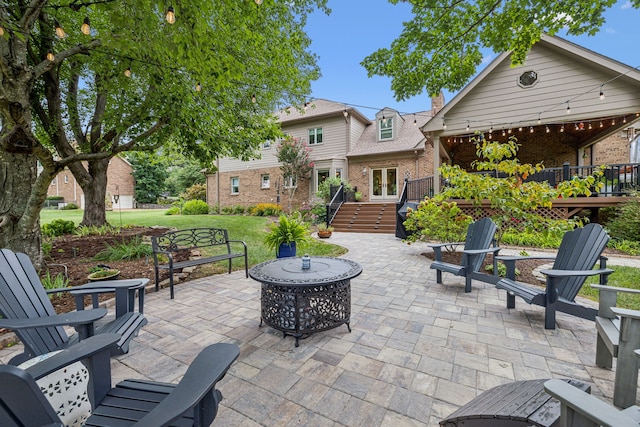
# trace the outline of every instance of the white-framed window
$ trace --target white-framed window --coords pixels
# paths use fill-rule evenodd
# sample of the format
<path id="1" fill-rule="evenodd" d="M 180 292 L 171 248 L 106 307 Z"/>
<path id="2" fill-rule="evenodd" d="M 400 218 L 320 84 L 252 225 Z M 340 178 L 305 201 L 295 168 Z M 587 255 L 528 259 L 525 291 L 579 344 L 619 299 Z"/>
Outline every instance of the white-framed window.
<path id="1" fill-rule="evenodd" d="M 284 188 L 293 188 L 297 186 L 297 181 L 296 183 L 295 177 L 286 177 L 285 179 L 284 177 L 283 184 Z"/>
<path id="2" fill-rule="evenodd" d="M 69 183 L 69 177 L 66 175 L 64 175 L 64 183 L 67 184 Z"/>
<path id="3" fill-rule="evenodd" d="M 273 144 L 273 141 L 271 140 L 267 140 L 263 142 L 262 147 L 262 148 L 266 150 L 266 149 L 270 149 Z"/>
<path id="4" fill-rule="evenodd" d="M 379 140 L 389 139 L 393 138 L 393 120 L 390 116 L 389 118 L 384 118 L 380 119 L 379 124 Z"/>
<path id="5" fill-rule="evenodd" d="M 342 168 L 336 168 L 335 173 L 335 177 L 338 178 L 342 178 Z"/>
<path id="6" fill-rule="evenodd" d="M 231 177 L 231 194 L 239 194 L 239 177 Z"/>
<path id="7" fill-rule="evenodd" d="M 319 128 L 315 128 L 309 129 L 308 133 L 308 137 L 309 145 L 321 144 L 323 142 L 322 127 L 317 127 Z"/>
<path id="8" fill-rule="evenodd" d="M 318 189 L 319 185 L 327 179 L 329 178 L 330 173 L 329 169 L 318 169 L 316 172 L 316 192 Z"/>
<path id="9" fill-rule="evenodd" d="M 270 188 L 270 175 L 266 174 L 262 175 L 261 176 L 261 189 L 266 189 Z"/>

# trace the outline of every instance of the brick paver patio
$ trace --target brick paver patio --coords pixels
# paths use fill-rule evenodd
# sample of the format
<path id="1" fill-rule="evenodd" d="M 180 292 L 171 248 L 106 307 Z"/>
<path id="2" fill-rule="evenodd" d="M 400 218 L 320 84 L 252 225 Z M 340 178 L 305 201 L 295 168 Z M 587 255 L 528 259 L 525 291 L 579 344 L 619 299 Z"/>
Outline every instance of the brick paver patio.
<path id="1" fill-rule="evenodd" d="M 224 398 L 214 426 L 432 426 L 486 389 L 509 381 L 540 378 L 575 378 L 592 384 L 592 394 L 611 402 L 614 372 L 595 367 L 595 323 L 559 313 L 557 330 L 544 330 L 544 309 L 518 301 L 516 309 L 506 310 L 505 293 L 487 284 L 474 281 L 472 293 L 464 294 L 464 279 L 445 274 L 443 286 L 435 283 L 435 271 L 429 269 L 429 260 L 420 254 L 428 248 L 423 244 L 408 245 L 393 236 L 380 234 L 334 233 L 330 241 L 349 248 L 345 257 L 361 263 L 364 273 L 352 281 L 352 333 L 345 326 L 312 335 L 295 348 L 294 340 L 266 326 L 259 328 L 260 284 L 245 277 L 241 271 L 204 278 L 177 285 L 175 300 L 170 300 L 168 289 L 146 295 L 145 311 L 149 321 L 132 345 L 130 353 L 113 359 L 114 381 L 132 376 L 162 381 L 177 381 L 200 349 L 209 344 L 222 341 L 238 343 L 241 355 L 219 386 Z M 6 362 L 20 345 L 0 350 L 0 361 Z"/>

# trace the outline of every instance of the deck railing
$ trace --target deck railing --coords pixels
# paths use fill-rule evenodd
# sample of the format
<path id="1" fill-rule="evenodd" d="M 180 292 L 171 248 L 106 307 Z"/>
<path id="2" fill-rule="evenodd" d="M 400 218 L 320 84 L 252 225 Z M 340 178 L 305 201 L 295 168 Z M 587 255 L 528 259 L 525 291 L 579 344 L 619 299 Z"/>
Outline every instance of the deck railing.
<path id="1" fill-rule="evenodd" d="M 599 195 L 606 196 L 622 196 L 626 194 L 628 190 L 635 189 L 640 189 L 640 163 L 623 163 L 606 165 L 601 182 L 605 185 L 599 191 Z M 560 182 L 572 179 L 575 176 L 585 176 L 590 175 L 601 166 L 593 165 L 571 166 L 566 162 L 562 167 L 554 168 L 546 168 L 541 172 L 529 176 L 526 181 L 532 181 L 541 182 L 546 181 L 555 188 Z M 433 186 L 434 176 L 429 176 L 421 178 L 406 181 L 403 197 L 407 197 L 402 201 L 421 201 L 427 196 L 433 196 L 434 192 Z M 493 174 L 493 172 L 480 172 L 487 174 Z M 497 173 L 495 176 L 500 177 Z"/>

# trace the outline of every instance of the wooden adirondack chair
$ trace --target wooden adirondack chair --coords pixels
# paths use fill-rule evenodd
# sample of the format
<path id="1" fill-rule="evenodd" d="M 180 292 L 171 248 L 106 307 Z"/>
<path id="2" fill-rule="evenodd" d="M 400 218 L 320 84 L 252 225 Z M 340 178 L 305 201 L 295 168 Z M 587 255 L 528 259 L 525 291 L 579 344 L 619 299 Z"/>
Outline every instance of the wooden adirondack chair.
<path id="1" fill-rule="evenodd" d="M 203 349 L 191 364 L 182 379 L 177 385 L 132 379 L 119 382 L 115 388 L 111 388 L 110 349 L 120 338 L 114 334 L 101 334 L 87 339 L 25 369 L 13 366 L 0 366 L 0 425 L 7 427 L 63 426 L 64 422 L 85 420 L 84 426 L 144 426 L 155 427 L 171 425 L 190 426 L 209 426 L 216 416 L 222 396 L 216 385 L 224 376 L 239 354 L 239 348 L 236 344 L 220 343 L 211 345 Z M 43 385 L 35 382 L 43 378 L 46 384 L 53 380 L 46 375 L 69 375 L 68 371 L 71 364 L 84 359 L 89 378 L 82 392 L 74 388 L 71 394 L 66 387 L 49 388 L 45 386 L 47 397 L 43 393 Z M 89 396 L 91 416 L 74 413 L 79 402 Z M 61 409 L 53 407 L 51 402 L 65 401 Z M 62 394 L 61 399 L 56 394 Z"/>
<path id="2" fill-rule="evenodd" d="M 54 290 L 50 292 L 68 291 L 77 297 L 78 311 L 69 313 L 57 314 L 54 309 L 35 269 L 28 256 L 22 253 L 15 253 L 8 249 L 0 249 L 0 326 L 14 331 L 24 346 L 24 352 L 10 360 L 9 364 L 16 365 L 29 358 L 64 348 L 73 343 L 92 335 L 111 332 L 119 334 L 120 338 L 113 354 L 122 354 L 128 351 L 129 343 L 138 333 L 139 329 L 146 324 L 147 320 L 142 312 L 133 310 L 134 293 L 137 289 L 141 299 L 148 279 L 144 279 L 98 282 L 80 286 Z M 107 292 L 116 292 L 116 318 L 109 317 L 99 321 L 108 313 L 103 307 L 84 311 L 83 295 L 94 295 Z M 62 326 L 73 326 L 78 333 L 70 338 Z"/>
<path id="3" fill-rule="evenodd" d="M 634 406 L 620 410 L 606 403 L 591 395 L 571 386 L 564 382 L 556 379 L 545 382 L 544 387 L 547 393 L 558 399 L 561 404 L 561 411 L 562 415 L 560 419 L 559 427 L 636 427 L 640 426 L 640 407 Z"/>
<path id="4" fill-rule="evenodd" d="M 469 225 L 465 242 L 430 244 L 435 254 L 435 261 L 432 262 L 430 268 L 436 270 L 436 277 L 437 283 L 442 284 L 442 271 L 465 277 L 465 293 L 471 292 L 471 283 L 474 278 L 481 279 L 485 276 L 491 277 L 486 274 L 478 273 L 488 253 L 494 253 L 494 272 L 497 265 L 495 261 L 495 257 L 501 248 L 495 247 L 495 235 L 497 228 L 496 224 L 489 218 L 483 218 Z M 464 244 L 461 263 L 460 265 L 453 264 L 442 261 L 442 248 L 447 246 Z"/>
<path id="5" fill-rule="evenodd" d="M 547 277 L 545 289 L 520 283 L 515 280 L 515 261 L 525 258 L 521 256 L 510 257 L 504 256 L 496 257 L 498 261 L 505 262 L 507 269 L 507 277 L 497 281 L 496 287 L 507 291 L 507 308 L 515 308 L 515 296 L 521 297 L 527 303 L 545 307 L 545 329 L 555 329 L 556 310 L 575 316 L 591 320 L 595 320 L 597 309 L 580 305 L 575 302 L 575 298 L 588 276 L 600 275 L 600 285 L 607 285 L 608 275 L 614 271 L 606 268 L 606 257 L 600 256 L 609 241 L 608 233 L 598 224 L 593 223 L 565 233 L 551 270 L 540 271 Z M 598 259 L 600 259 L 600 269 L 592 270 Z M 548 257 L 533 257 L 537 258 L 550 258 Z"/>

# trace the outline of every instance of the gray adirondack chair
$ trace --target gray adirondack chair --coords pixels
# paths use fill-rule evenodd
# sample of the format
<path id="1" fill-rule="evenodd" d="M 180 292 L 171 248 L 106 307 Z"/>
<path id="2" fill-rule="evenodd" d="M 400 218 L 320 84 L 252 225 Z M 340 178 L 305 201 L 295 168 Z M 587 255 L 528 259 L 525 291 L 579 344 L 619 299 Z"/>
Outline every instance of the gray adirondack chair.
<path id="1" fill-rule="evenodd" d="M 170 425 L 191 426 L 209 426 L 217 414 L 218 406 L 222 398 L 220 391 L 215 388 L 218 381 L 222 379 L 239 354 L 239 348 L 236 344 L 220 343 L 211 345 L 202 350 L 189 367 L 178 385 L 139 380 L 123 380 L 114 389 L 111 385 L 110 349 L 120 338 L 114 334 L 101 334 L 87 339 L 47 359 L 25 369 L 7 365 L 0 367 L 0 426 L 9 427 L 63 426 L 62 421 L 43 393 L 36 380 L 75 362 L 84 360 L 90 378 L 88 394 L 91 402 L 91 415 L 86 421 L 85 426 L 118 426 L 157 427 Z M 69 399 L 73 401 L 78 397 L 70 394 Z"/>
<path id="2" fill-rule="evenodd" d="M 576 388 L 571 386 L 564 382 L 556 379 L 545 382 L 544 387 L 546 392 L 559 400 L 561 405 L 561 415 L 559 427 L 636 427 L 640 426 L 640 407 L 634 406 L 620 410 L 604 402 L 599 399 Z"/>
<path id="3" fill-rule="evenodd" d="M 555 259 L 552 269 L 540 271 L 546 276 L 546 287 L 542 289 L 515 281 L 515 261 L 525 258 L 521 256 L 508 257 L 498 255 L 497 260 L 505 263 L 507 268 L 507 277 L 500 280 L 496 283 L 496 287 L 507 291 L 507 308 L 515 308 L 515 296 L 521 297 L 527 303 L 541 306 L 545 308 L 545 329 L 555 329 L 557 310 L 565 313 L 590 320 L 595 320 L 597 309 L 581 305 L 575 302 L 575 298 L 588 276 L 600 275 L 600 285 L 607 285 L 608 275 L 614 271 L 606 267 L 606 257 L 601 255 L 609 240 L 608 233 L 598 224 L 592 223 L 565 233 Z M 599 258 L 600 259 L 600 269 L 592 270 Z M 551 258 L 549 257 L 533 257 L 537 258 Z"/>
<path id="4" fill-rule="evenodd" d="M 494 272 L 496 269 L 495 255 L 499 252 L 500 248 L 495 246 L 495 234 L 497 230 L 496 224 L 489 218 L 483 218 L 470 224 L 467 231 L 465 242 L 432 244 L 428 245 L 434 250 L 435 259 L 431 264 L 430 268 L 436 270 L 436 282 L 442 284 L 442 271 L 446 272 L 459 276 L 465 277 L 465 293 L 471 292 L 472 279 L 492 278 L 490 275 L 480 273 L 480 269 L 488 253 L 494 254 Z M 442 261 L 442 248 L 447 246 L 458 245 L 464 244 L 461 263 L 460 265 L 449 263 Z"/>
<path id="5" fill-rule="evenodd" d="M 100 282 L 68 288 L 56 289 L 49 292 L 68 291 L 75 296 L 78 311 L 61 314 L 56 313 L 35 269 L 28 256 L 22 253 L 16 253 L 8 249 L 0 249 L 0 326 L 14 331 L 24 346 L 24 352 L 10 360 L 10 364 L 15 365 L 35 356 L 64 348 L 91 335 L 112 332 L 121 335 L 118 344 L 113 350 L 114 355 L 127 353 L 130 342 L 148 321 L 138 307 L 140 311 L 134 311 L 134 296 L 137 289 L 141 301 L 147 279 Z M 84 295 L 94 296 L 106 292 L 116 292 L 116 316 L 107 316 L 107 310 L 103 308 L 84 310 Z M 68 335 L 63 326 L 73 326 L 78 333 L 72 336 Z"/>

